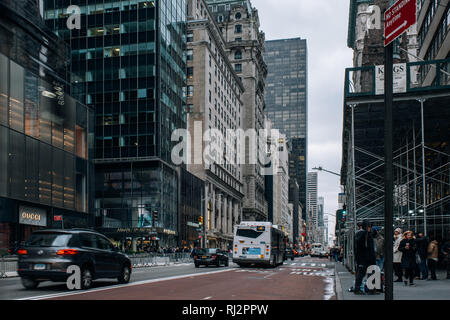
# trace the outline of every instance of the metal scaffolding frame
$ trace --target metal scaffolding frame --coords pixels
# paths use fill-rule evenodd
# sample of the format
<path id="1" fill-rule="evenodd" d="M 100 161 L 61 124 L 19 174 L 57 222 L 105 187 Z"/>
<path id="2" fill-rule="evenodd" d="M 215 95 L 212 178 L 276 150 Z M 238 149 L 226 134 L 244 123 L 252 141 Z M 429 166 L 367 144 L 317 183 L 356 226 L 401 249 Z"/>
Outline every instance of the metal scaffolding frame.
<path id="1" fill-rule="evenodd" d="M 446 230 L 450 230 L 450 153 L 438 148 L 425 144 L 425 136 L 423 112 L 424 99 L 421 103 L 421 120 L 418 127 L 414 121 L 410 124 L 408 134 L 403 137 L 396 137 L 398 148 L 394 150 L 393 164 L 394 168 L 394 226 L 418 232 L 423 232 L 432 236 L 444 235 Z M 384 222 L 384 178 L 383 173 L 384 157 L 355 144 L 354 121 L 354 110 L 359 105 L 351 104 L 351 136 L 348 140 L 352 144 L 347 148 L 346 201 L 347 211 L 349 212 L 346 224 L 346 233 L 342 241 L 346 244 L 345 262 L 350 269 L 355 270 L 353 255 L 353 238 L 357 222 L 366 219 L 383 228 Z M 361 165 L 358 161 L 358 156 L 364 156 L 365 161 Z"/>

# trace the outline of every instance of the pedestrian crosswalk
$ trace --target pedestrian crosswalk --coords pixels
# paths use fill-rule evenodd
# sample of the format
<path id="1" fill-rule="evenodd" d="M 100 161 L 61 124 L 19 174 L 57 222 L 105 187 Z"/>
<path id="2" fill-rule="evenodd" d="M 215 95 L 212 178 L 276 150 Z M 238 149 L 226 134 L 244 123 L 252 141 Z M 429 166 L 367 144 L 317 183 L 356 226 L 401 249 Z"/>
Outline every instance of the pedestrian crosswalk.
<path id="1" fill-rule="evenodd" d="M 328 265 L 324 263 L 307 263 L 293 262 L 295 263 L 290 263 L 290 266 L 294 266 L 309 267 L 331 267 L 331 265 Z"/>

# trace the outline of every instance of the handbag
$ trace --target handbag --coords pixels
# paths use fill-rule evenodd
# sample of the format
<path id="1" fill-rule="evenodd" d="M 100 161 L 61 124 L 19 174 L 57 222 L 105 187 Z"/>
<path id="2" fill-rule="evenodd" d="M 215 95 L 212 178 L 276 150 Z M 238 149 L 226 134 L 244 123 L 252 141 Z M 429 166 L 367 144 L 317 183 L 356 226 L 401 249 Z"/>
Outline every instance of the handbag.
<path id="1" fill-rule="evenodd" d="M 421 262 L 422 261 L 419 254 L 416 254 L 416 264 L 418 264 L 418 266 Z"/>

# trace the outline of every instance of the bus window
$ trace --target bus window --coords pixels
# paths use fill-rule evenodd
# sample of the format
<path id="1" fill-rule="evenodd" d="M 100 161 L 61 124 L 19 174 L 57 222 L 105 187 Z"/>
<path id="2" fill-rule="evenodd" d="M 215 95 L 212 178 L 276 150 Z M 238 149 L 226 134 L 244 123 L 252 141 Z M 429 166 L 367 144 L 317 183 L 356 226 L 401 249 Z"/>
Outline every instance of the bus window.
<path id="1" fill-rule="evenodd" d="M 250 229 L 238 229 L 236 233 L 237 237 L 238 236 L 249 238 L 254 238 L 254 239 L 259 237 L 263 232 L 261 231 L 257 231 Z"/>

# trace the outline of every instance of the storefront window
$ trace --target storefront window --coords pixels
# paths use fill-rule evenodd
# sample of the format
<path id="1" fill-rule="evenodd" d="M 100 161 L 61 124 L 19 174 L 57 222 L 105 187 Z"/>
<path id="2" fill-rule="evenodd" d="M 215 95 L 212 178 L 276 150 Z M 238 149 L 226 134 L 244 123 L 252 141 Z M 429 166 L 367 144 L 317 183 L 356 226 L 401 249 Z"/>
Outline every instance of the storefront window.
<path id="1" fill-rule="evenodd" d="M 8 112 L 8 84 L 9 77 L 8 68 L 9 62 L 7 57 L 1 54 L 0 55 L 0 124 L 6 125 L 8 117 L 7 118 Z"/>
<path id="2" fill-rule="evenodd" d="M 8 154 L 7 149 L 8 151 L 8 143 L 7 145 L 8 139 L 7 128 L 2 126 L 0 126 L 0 196 L 6 196 L 7 190 L 7 173 L 8 165 L 7 167 Z"/>
<path id="3" fill-rule="evenodd" d="M 10 98 L 9 123 L 10 127 L 23 133 L 24 127 L 24 108 L 23 104 L 24 96 L 24 69 L 20 66 L 12 61 L 11 60 L 10 67 L 10 80 Z"/>
<path id="4" fill-rule="evenodd" d="M 25 134 L 39 139 L 39 88 L 38 90 L 39 81 L 37 77 L 26 71 L 25 80 Z"/>
<path id="5" fill-rule="evenodd" d="M 11 196 L 17 199 L 24 199 L 24 181 L 25 175 L 24 168 L 25 146 L 25 142 L 24 135 L 15 131 L 10 130 L 9 160 L 9 165 L 8 170 L 10 178 L 9 180 L 10 186 L 10 190 Z"/>

